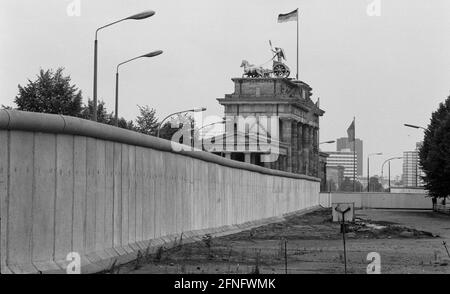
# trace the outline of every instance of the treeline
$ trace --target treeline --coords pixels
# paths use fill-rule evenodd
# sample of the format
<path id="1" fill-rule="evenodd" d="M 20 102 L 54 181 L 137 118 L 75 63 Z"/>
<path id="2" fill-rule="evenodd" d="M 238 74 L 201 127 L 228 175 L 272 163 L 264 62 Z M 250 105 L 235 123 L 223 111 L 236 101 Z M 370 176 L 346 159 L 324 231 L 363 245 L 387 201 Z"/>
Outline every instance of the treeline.
<path id="1" fill-rule="evenodd" d="M 354 184 L 353 179 L 346 177 L 340 184 L 336 183 L 333 179 L 329 179 L 325 182 L 322 181 L 321 186 L 321 191 L 324 192 L 363 192 L 367 191 L 367 186 L 364 187 L 362 183 L 357 180 Z M 370 192 L 384 192 L 389 191 L 389 189 L 385 189 L 377 177 L 370 177 Z"/>
<path id="2" fill-rule="evenodd" d="M 18 94 L 14 100 L 16 107 L 1 105 L 6 109 L 14 109 L 24 111 L 58 114 L 82 118 L 89 120 L 93 118 L 94 110 L 94 105 L 92 100 L 88 99 L 87 104 L 84 104 L 81 90 L 78 89 L 76 85 L 71 84 L 71 79 L 69 75 L 63 75 L 64 68 L 59 68 L 55 71 L 50 69 L 46 70 L 41 69 L 35 80 L 29 80 L 25 86 L 18 85 Z M 118 118 L 118 127 L 131 130 L 146 134 L 155 136 L 160 124 L 156 116 L 156 110 L 147 106 L 138 106 L 139 114 L 135 120 L 128 120 L 123 117 Z M 170 139 L 177 130 L 182 127 L 183 123 L 190 123 L 191 117 L 186 115 L 182 117 L 177 117 L 178 128 L 173 128 L 170 121 L 166 122 L 161 128 L 160 133 L 160 138 Z M 110 125 L 114 125 L 115 121 L 113 112 L 108 111 L 103 101 L 99 100 L 97 107 L 97 122 Z"/>
<path id="3" fill-rule="evenodd" d="M 423 179 L 425 183 L 425 188 L 429 191 L 429 195 L 435 198 L 442 198 L 444 199 L 450 196 L 450 96 L 442 103 L 441 103 L 436 111 L 432 113 L 430 123 L 425 132 L 424 141 L 419 153 L 420 163 L 425 175 Z"/>

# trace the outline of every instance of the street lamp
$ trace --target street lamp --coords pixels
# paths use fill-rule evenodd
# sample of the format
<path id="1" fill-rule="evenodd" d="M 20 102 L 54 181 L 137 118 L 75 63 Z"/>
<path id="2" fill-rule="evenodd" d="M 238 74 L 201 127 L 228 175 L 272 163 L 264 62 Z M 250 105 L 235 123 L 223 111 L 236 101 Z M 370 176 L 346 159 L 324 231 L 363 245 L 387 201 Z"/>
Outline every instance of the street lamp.
<path id="1" fill-rule="evenodd" d="M 369 172 L 370 174 L 369 168 L 370 160 L 369 160 L 371 156 L 378 156 L 384 154 L 382 153 L 371 153 L 373 154 L 369 154 L 367 158 L 367 192 L 370 192 L 370 179 Z"/>
<path id="2" fill-rule="evenodd" d="M 212 126 L 218 124 L 223 124 L 229 121 L 230 120 L 228 120 L 224 118 L 220 121 L 219 121 L 208 124 L 202 126 L 197 130 L 199 131 L 209 126 Z"/>
<path id="3" fill-rule="evenodd" d="M 203 108 L 197 108 L 181 111 L 180 111 L 170 114 L 164 118 L 161 122 L 158 127 L 157 134 L 158 139 L 160 136 L 160 132 L 161 128 L 163 125 L 164 121 L 165 121 L 170 117 L 178 114 L 190 112 L 202 112 L 206 111 L 206 108 L 202 107 Z"/>
<path id="4" fill-rule="evenodd" d="M 98 32 L 101 30 L 105 28 L 126 20 L 140 20 L 148 18 L 154 15 L 155 13 L 154 11 L 148 10 L 128 17 L 108 24 L 101 27 L 97 29 L 95 33 L 94 54 L 94 70 L 93 93 L 93 102 L 94 106 L 93 109 L 94 111 L 93 116 L 93 120 L 97 122 L 97 80 L 98 58 Z"/>
<path id="5" fill-rule="evenodd" d="M 142 58 L 149 58 L 157 56 L 163 53 L 163 51 L 159 50 L 158 50 L 133 58 L 128 60 L 121 63 L 117 65 L 116 70 L 116 82 L 115 101 L 115 126 L 118 126 L 118 102 L 119 74 L 119 67 L 122 65 L 137 59 Z"/>
<path id="6" fill-rule="evenodd" d="M 408 124 L 404 124 L 404 126 L 416 129 L 422 129 L 426 131 L 427 129 L 423 127 L 415 125 Z"/>
<path id="7" fill-rule="evenodd" d="M 384 179 L 383 175 L 384 167 L 385 164 L 388 163 L 388 180 L 389 192 L 391 192 L 391 183 L 390 178 L 391 180 L 390 173 L 390 162 L 393 160 L 402 159 L 402 157 L 392 157 L 394 158 L 387 159 L 387 160 L 383 162 L 381 170 L 381 178 Z"/>
<path id="8" fill-rule="evenodd" d="M 327 141 L 319 143 L 319 145 L 326 144 L 332 144 L 336 142 L 337 141 L 331 140 L 333 141 Z"/>

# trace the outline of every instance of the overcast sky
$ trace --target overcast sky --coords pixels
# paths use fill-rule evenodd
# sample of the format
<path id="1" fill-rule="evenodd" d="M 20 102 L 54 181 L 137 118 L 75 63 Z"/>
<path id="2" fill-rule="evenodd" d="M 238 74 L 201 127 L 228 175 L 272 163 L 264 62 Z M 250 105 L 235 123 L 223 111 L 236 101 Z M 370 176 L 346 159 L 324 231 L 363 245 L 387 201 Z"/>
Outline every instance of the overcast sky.
<path id="1" fill-rule="evenodd" d="M 164 50 L 164 54 L 152 59 L 135 61 L 121 68 L 120 101 L 120 115 L 132 120 L 138 112 L 136 105 L 148 105 L 156 109 L 159 117 L 175 111 L 198 106 L 208 107 L 207 115 L 223 115 L 223 109 L 216 100 L 233 91 L 232 77 L 242 76 L 241 61 L 246 59 L 255 64 L 262 64 L 272 57 L 267 40 L 285 49 L 289 66 L 295 72 L 296 56 L 295 22 L 277 24 L 277 14 L 290 12 L 298 7 L 300 11 L 300 79 L 312 86 L 315 100 L 320 96 L 321 106 L 326 112 L 321 121 L 321 142 L 343 136 L 355 115 L 357 136 L 364 141 L 364 154 L 383 151 L 384 155 L 371 161 L 371 174 L 380 174 L 381 163 L 387 158 L 415 148 L 415 143 L 423 139 L 422 131 L 403 127 L 403 122 L 427 126 L 431 112 L 450 94 L 450 0 L 381 0 L 381 16 L 367 15 L 367 6 L 374 0 L 305 0 L 301 1 L 235 0 L 88 0 L 80 0 L 80 16 L 69 16 L 66 7 L 77 0 L 1 0 L 0 8 L 0 104 L 12 105 L 19 84 L 25 85 L 28 79 L 34 79 L 39 70 L 63 66 L 83 93 L 84 101 L 92 97 L 93 45 L 95 28 L 146 9 L 156 10 L 156 16 L 142 21 L 127 21 L 101 31 L 99 35 L 99 81 L 98 96 L 105 101 L 110 112 L 114 109 L 114 90 L 115 66 L 124 60 L 158 49 Z M 392 164 L 393 175 L 401 174 L 401 161 Z M 325 150 L 335 150 L 335 145 L 321 146 Z"/>

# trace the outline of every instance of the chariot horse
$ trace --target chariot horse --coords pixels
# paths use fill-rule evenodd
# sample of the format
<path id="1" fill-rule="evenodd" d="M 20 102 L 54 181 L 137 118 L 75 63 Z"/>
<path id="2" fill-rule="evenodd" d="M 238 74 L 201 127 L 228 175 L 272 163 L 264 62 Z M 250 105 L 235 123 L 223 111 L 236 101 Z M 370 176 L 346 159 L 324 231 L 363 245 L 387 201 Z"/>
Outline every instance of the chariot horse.
<path id="1" fill-rule="evenodd" d="M 244 72 L 243 77 L 245 76 L 253 78 L 262 77 L 266 76 L 269 74 L 267 70 L 260 66 L 256 66 L 251 64 L 246 60 L 243 60 L 240 67 L 242 67 L 244 68 Z"/>

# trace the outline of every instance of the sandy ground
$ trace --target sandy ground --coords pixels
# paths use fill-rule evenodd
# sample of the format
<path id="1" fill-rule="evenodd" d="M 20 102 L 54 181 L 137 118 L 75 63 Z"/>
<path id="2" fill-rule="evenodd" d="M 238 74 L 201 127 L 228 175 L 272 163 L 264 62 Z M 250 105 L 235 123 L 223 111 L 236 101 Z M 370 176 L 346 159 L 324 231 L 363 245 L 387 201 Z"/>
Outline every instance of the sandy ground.
<path id="1" fill-rule="evenodd" d="M 187 274 L 222 274 L 226 273 L 239 274 L 257 273 L 268 274 L 274 273 L 281 274 L 287 272 L 291 274 L 344 274 L 343 240 L 339 224 L 331 223 L 331 209 L 321 209 L 304 215 L 288 217 L 283 222 L 268 225 L 220 238 L 212 238 L 205 236 L 202 242 L 181 245 L 173 248 L 161 248 L 156 255 L 146 257 L 116 269 L 115 273 L 146 274 L 170 273 Z M 449 258 L 442 241 L 450 242 L 450 216 L 437 214 L 429 211 L 361 210 L 356 212 L 357 222 L 347 228 L 346 240 L 347 256 L 347 273 L 366 274 L 368 265 L 367 256 L 370 252 L 378 252 L 381 257 L 381 274 L 419 274 L 450 273 Z"/>

